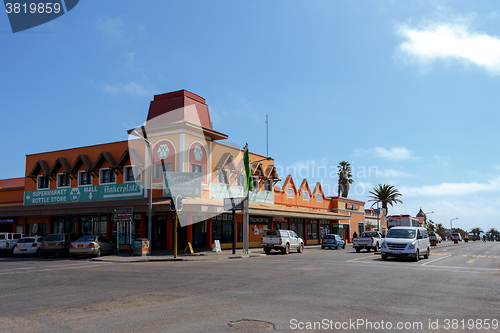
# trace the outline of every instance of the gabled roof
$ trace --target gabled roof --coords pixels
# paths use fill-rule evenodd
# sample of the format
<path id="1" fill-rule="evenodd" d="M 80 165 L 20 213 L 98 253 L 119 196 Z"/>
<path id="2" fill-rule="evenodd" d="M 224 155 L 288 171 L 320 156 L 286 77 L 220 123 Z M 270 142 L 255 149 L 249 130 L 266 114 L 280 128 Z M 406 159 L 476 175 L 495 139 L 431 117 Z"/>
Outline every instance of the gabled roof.
<path id="1" fill-rule="evenodd" d="M 76 172 L 82 163 L 84 164 L 88 171 L 89 170 L 93 170 L 92 168 L 92 164 L 90 160 L 86 155 L 80 154 L 75 161 L 70 169 L 70 173 Z"/>
<path id="2" fill-rule="evenodd" d="M 5 189 L 11 189 L 20 188 L 24 188 L 25 180 L 24 176 L 20 178 L 18 178 L 4 179 L 0 180 L 0 190 Z"/>
<path id="3" fill-rule="evenodd" d="M 109 152 L 105 151 L 102 151 L 94 163 L 91 168 L 91 170 L 97 170 L 104 161 L 107 161 L 111 168 L 115 168 L 116 167 L 116 163 L 114 159 Z"/>
<path id="4" fill-rule="evenodd" d="M 319 194 L 323 196 L 324 196 L 324 191 L 323 193 L 322 187 L 320 183 L 321 182 L 317 182 L 314 190 L 313 191 L 313 196 L 317 196 Z"/>
<path id="5" fill-rule="evenodd" d="M 136 164 L 143 165 L 145 164 L 137 152 L 132 148 L 127 148 L 122 155 L 116 164 L 116 166 L 124 166 L 128 160 L 133 160 Z"/>
<path id="6" fill-rule="evenodd" d="M 311 194 L 311 191 L 307 181 L 307 179 L 303 179 L 303 180 L 299 188 L 298 192 L 301 193 L 304 191 L 310 192 L 308 193 Z"/>
<path id="7" fill-rule="evenodd" d="M 37 176 L 40 170 L 42 170 L 43 171 L 45 175 L 50 175 L 50 169 L 48 165 L 45 160 L 38 160 L 35 165 L 31 171 L 27 176 L 33 179 Z"/>
<path id="8" fill-rule="evenodd" d="M 266 178 L 264 174 L 264 171 L 261 163 L 259 162 L 254 163 L 256 162 L 250 164 L 252 174 L 260 176 L 258 177 L 260 178 Z"/>
<path id="9" fill-rule="evenodd" d="M 287 186 L 291 184 L 292 188 L 293 188 L 295 193 L 297 193 L 297 189 L 291 175 L 289 174 L 285 180 L 282 187 L 283 192 L 284 191 L 289 187 Z"/>
<path id="10" fill-rule="evenodd" d="M 268 179 L 279 180 L 279 176 L 276 169 L 274 165 L 270 165 L 265 169 L 264 176 Z"/>
<path id="11" fill-rule="evenodd" d="M 227 152 L 228 153 L 224 153 L 220 159 L 215 167 L 215 170 L 224 169 L 226 166 L 226 169 L 228 169 L 232 171 L 237 171 L 236 165 L 234 164 L 234 160 L 232 155 L 231 154 Z"/>
<path id="12" fill-rule="evenodd" d="M 63 157 L 58 157 L 60 158 L 57 158 L 52 167 L 50 170 L 50 174 L 53 175 L 62 167 L 66 173 L 69 173 L 71 168 L 71 167 L 67 160 Z"/>

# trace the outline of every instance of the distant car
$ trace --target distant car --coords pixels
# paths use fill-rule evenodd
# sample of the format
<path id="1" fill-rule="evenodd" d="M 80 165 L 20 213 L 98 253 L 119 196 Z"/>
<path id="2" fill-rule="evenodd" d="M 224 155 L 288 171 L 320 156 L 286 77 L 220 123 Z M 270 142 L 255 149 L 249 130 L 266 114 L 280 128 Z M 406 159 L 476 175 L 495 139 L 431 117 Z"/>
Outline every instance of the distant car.
<path id="1" fill-rule="evenodd" d="M 40 249 L 40 253 L 42 257 L 46 258 L 51 255 L 58 254 L 61 256 L 67 256 L 69 253 L 69 249 L 71 242 L 79 238 L 76 234 L 72 233 L 58 233 L 56 234 L 50 234 L 45 237 L 41 245 Z"/>
<path id="2" fill-rule="evenodd" d="M 452 233 L 451 235 L 451 239 L 453 242 L 457 242 L 462 241 L 462 238 L 460 234 L 458 233 Z"/>
<path id="3" fill-rule="evenodd" d="M 330 249 L 333 247 L 333 248 L 337 249 L 340 247 L 345 250 L 345 242 L 340 235 L 334 234 L 326 234 L 322 237 L 322 241 L 321 248 L 323 249 L 327 247 Z"/>
<path id="4" fill-rule="evenodd" d="M 105 236 L 93 235 L 84 236 L 75 241 L 70 244 L 69 253 L 72 257 L 76 259 L 82 255 L 89 255 L 99 257 L 103 254 L 113 254 L 116 248 L 116 244 L 109 241 Z"/>
<path id="5" fill-rule="evenodd" d="M 16 244 L 15 243 L 13 252 L 14 256 L 18 257 L 21 255 L 33 255 L 40 256 L 40 250 L 41 244 L 44 238 L 45 237 L 40 237 L 34 236 L 32 237 L 22 238 L 18 240 Z"/>
<path id="6" fill-rule="evenodd" d="M 438 243 L 441 243 L 442 241 L 442 239 L 438 234 L 432 233 L 429 234 L 429 239 L 430 241 L 434 240 Z"/>
<path id="7" fill-rule="evenodd" d="M 5 252 L 12 254 L 13 252 L 14 246 L 20 238 L 28 237 L 24 234 L 18 233 L 0 233 L 0 253 Z"/>

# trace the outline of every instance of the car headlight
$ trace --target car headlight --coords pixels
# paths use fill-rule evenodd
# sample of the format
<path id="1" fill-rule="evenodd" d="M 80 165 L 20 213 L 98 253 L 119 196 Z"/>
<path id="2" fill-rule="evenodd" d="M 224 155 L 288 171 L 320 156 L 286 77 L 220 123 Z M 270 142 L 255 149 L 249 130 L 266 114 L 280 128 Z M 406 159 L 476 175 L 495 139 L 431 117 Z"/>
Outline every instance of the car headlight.
<path id="1" fill-rule="evenodd" d="M 415 244 L 413 243 L 409 245 L 408 244 L 408 249 L 411 250 L 415 248 Z"/>
<path id="2" fill-rule="evenodd" d="M 384 241 L 382 244 L 382 248 L 387 248 L 387 243 Z"/>

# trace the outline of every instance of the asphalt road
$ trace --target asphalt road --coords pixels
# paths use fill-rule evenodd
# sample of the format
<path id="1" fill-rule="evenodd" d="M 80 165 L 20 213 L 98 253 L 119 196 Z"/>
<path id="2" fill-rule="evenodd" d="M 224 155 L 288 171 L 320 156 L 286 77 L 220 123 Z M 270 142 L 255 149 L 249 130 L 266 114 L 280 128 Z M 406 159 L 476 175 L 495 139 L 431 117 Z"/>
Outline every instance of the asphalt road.
<path id="1" fill-rule="evenodd" d="M 434 250 L 429 259 L 416 262 L 398 259 L 381 260 L 380 255 L 366 252 L 357 253 L 349 246 L 342 250 L 306 249 L 303 254 L 293 253 L 286 255 L 276 253 L 263 257 L 213 261 L 179 262 L 111 263 L 58 258 L 49 259 L 0 257 L 0 332 L 7 332 L 97 332 L 257 332 L 269 329 L 284 332 L 304 331 L 348 332 L 455 332 L 467 330 L 471 332 L 500 332 L 500 324 L 494 329 L 495 320 L 500 322 L 500 243 L 472 242 Z M 484 329 L 489 323 L 490 329 Z"/>

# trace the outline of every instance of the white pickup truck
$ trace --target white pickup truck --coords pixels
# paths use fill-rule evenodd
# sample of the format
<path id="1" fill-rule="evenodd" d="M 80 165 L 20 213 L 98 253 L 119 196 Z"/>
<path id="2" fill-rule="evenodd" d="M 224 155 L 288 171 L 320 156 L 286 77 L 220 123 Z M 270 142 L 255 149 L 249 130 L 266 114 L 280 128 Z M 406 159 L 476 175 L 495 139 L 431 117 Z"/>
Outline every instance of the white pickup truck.
<path id="1" fill-rule="evenodd" d="M 3 252 L 7 252 L 12 253 L 15 245 L 19 239 L 26 237 L 28 237 L 26 235 L 19 233 L 0 233 L 0 253 Z"/>
<path id="2" fill-rule="evenodd" d="M 362 233 L 361 237 L 357 238 L 353 238 L 353 247 L 358 253 L 362 249 L 366 249 L 369 253 L 372 248 L 376 253 L 382 244 L 383 236 L 379 232 L 373 231 L 366 231 Z"/>
<path id="3" fill-rule="evenodd" d="M 271 250 L 280 250 L 283 254 L 288 254 L 291 248 L 296 249 L 298 253 L 302 253 L 304 248 L 304 243 L 302 238 L 297 235 L 294 231 L 286 230 L 265 230 L 263 236 L 261 240 L 261 245 L 263 248 L 265 253 L 269 254 Z"/>

